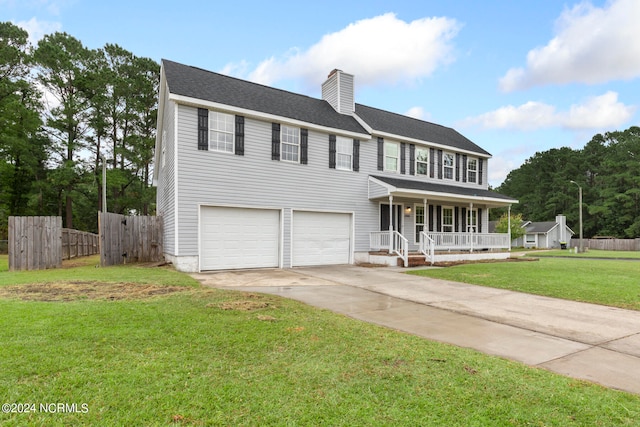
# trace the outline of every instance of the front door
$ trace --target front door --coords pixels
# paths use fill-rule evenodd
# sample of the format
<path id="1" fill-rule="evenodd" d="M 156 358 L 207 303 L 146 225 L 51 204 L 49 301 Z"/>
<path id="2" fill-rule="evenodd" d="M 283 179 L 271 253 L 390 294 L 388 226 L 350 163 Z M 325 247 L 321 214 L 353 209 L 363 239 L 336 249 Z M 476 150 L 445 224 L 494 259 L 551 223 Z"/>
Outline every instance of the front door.
<path id="1" fill-rule="evenodd" d="M 389 231 L 390 219 L 394 231 L 401 232 L 402 222 L 402 205 L 393 205 L 393 211 L 391 216 L 390 213 L 389 204 L 380 204 L 380 231 Z"/>

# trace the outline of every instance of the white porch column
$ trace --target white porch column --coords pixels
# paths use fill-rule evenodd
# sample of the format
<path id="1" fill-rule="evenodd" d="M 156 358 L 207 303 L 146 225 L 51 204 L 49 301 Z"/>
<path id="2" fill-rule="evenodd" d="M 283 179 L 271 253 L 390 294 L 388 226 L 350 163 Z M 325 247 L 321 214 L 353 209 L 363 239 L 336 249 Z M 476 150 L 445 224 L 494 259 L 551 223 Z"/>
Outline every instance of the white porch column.
<path id="1" fill-rule="evenodd" d="M 393 195 L 390 194 L 389 197 L 389 254 L 393 253 Z"/>
<path id="2" fill-rule="evenodd" d="M 429 220 L 428 215 L 427 204 L 427 200 L 425 197 L 423 200 L 423 209 L 424 214 L 423 217 L 424 225 L 423 230 L 426 234 L 427 233 L 431 230 L 428 229 Z"/>
<path id="3" fill-rule="evenodd" d="M 473 226 L 469 227 L 469 222 L 470 218 L 473 218 L 473 202 L 470 202 L 470 209 L 466 219 L 467 225 L 467 229 L 471 231 L 469 236 L 470 242 L 470 253 L 473 253 L 473 238 L 474 228 L 472 223 L 471 225 Z M 476 222 L 475 226 L 477 227 L 480 220 L 476 214 Z"/>
<path id="4" fill-rule="evenodd" d="M 509 205 L 508 208 L 508 252 L 511 252 L 511 240 L 512 242 L 511 235 L 511 205 Z"/>

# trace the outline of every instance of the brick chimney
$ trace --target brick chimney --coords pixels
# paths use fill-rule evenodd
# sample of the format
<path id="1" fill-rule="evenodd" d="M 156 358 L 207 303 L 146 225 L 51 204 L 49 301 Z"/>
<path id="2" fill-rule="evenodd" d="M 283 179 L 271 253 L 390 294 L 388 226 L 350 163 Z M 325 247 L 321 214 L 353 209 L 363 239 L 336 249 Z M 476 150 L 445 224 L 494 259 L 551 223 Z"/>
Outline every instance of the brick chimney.
<path id="1" fill-rule="evenodd" d="M 334 69 L 329 74 L 326 81 L 322 85 L 322 98 L 328 102 L 339 113 L 347 115 L 353 115 L 355 110 L 354 79 L 353 75 L 345 73 L 338 69 Z"/>

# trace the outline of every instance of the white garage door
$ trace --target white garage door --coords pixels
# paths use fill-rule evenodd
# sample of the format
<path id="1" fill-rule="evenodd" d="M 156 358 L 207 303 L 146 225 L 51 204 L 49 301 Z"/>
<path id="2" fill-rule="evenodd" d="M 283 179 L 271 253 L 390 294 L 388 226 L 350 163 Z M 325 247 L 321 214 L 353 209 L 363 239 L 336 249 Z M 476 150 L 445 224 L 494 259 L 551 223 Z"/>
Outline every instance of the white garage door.
<path id="1" fill-rule="evenodd" d="M 350 262 L 351 242 L 351 214 L 317 212 L 295 211 L 293 215 L 293 235 L 292 248 L 293 252 L 292 261 L 293 266 L 329 265 L 334 264 L 346 264 Z"/>
<path id="2" fill-rule="evenodd" d="M 235 208 L 226 207 L 201 207 L 200 244 L 200 270 L 210 270 L 248 268 L 279 267 L 280 217 L 280 210 Z"/>

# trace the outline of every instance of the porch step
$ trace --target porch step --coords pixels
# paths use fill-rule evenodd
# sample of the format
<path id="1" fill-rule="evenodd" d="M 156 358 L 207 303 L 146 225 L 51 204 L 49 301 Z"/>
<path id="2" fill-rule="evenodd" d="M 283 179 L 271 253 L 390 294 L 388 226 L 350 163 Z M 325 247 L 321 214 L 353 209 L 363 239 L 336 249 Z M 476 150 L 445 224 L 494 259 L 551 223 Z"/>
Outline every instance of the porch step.
<path id="1" fill-rule="evenodd" d="M 412 267 L 423 266 L 431 265 L 431 262 L 426 260 L 426 257 L 422 254 L 409 254 L 408 259 L 408 267 Z M 398 267 L 404 267 L 404 263 L 402 258 L 398 257 L 397 262 Z"/>

